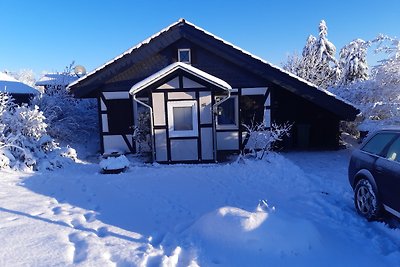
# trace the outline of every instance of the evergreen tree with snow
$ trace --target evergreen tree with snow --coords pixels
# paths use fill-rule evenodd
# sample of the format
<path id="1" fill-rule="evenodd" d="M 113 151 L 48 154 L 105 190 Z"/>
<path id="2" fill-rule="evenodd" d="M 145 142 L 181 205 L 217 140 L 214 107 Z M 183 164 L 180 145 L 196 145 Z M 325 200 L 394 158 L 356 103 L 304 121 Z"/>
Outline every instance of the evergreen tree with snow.
<path id="1" fill-rule="evenodd" d="M 362 50 L 373 44 L 378 43 L 378 48 L 374 51 L 386 53 L 387 58 L 379 62 L 379 65 L 373 67 L 369 79 L 361 76 L 350 76 L 347 83 L 332 89 L 332 92 L 349 101 L 356 105 L 362 112 L 357 126 L 358 130 L 367 131 L 372 131 L 378 128 L 393 125 L 400 126 L 400 40 L 381 35 L 375 39 L 363 44 L 360 40 L 357 45 L 364 47 L 351 50 L 354 52 L 348 54 L 358 54 L 354 51 Z M 360 68 L 360 62 L 353 61 L 354 64 L 357 63 Z M 354 71 L 353 73 L 363 73 L 359 69 L 358 72 Z M 358 66 L 353 66 L 354 70 Z"/>
<path id="2" fill-rule="evenodd" d="M 340 65 L 342 73 L 340 84 L 343 85 L 348 85 L 356 82 L 363 81 L 368 79 L 368 70 L 367 55 L 367 51 L 371 44 L 371 42 L 367 42 L 361 39 L 355 39 L 347 45 L 342 48 L 339 55 L 340 57 Z"/>
<path id="3" fill-rule="evenodd" d="M 283 64 L 283 68 L 308 81 L 313 83 L 319 87 L 325 89 L 336 84 L 340 76 L 340 70 L 338 62 L 335 57 L 336 47 L 327 39 L 328 29 L 325 21 L 321 20 L 319 27 L 319 33 L 318 38 L 311 35 L 307 38 L 307 42 L 302 52 L 302 56 L 298 57 L 297 55 L 289 56 L 287 62 Z"/>

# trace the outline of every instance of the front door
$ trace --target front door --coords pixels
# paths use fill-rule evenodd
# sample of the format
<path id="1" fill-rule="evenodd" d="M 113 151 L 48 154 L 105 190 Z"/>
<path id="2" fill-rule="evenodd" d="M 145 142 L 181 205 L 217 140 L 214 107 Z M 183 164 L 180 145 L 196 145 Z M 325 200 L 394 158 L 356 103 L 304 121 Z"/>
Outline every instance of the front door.
<path id="1" fill-rule="evenodd" d="M 172 162 L 187 161 L 199 161 L 199 139 L 198 116 L 198 105 L 197 100 L 181 100 L 179 101 L 168 101 L 167 106 L 168 129 L 170 153 L 170 157 Z"/>

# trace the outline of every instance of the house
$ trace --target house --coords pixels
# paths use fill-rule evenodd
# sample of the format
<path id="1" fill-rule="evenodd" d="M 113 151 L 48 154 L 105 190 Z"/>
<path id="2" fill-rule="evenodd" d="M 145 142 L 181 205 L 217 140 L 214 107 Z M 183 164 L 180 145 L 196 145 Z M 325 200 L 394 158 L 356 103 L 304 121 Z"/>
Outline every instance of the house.
<path id="1" fill-rule="evenodd" d="M 1 72 L 0 73 L 0 93 L 7 93 L 11 94 L 16 104 L 29 103 L 30 99 L 40 92 L 34 88 L 19 81 L 13 77 L 5 73 Z"/>
<path id="2" fill-rule="evenodd" d="M 50 89 L 61 90 L 61 89 L 65 89 L 68 85 L 69 84 L 77 80 L 80 77 L 66 73 L 47 73 L 42 76 L 35 84 L 35 85 L 43 88 L 43 92 L 45 92 Z"/>
<path id="3" fill-rule="evenodd" d="M 355 107 L 332 94 L 249 53 L 193 24 L 181 19 L 69 85 L 70 90 L 79 98 L 97 98 L 98 102 L 101 140 L 101 149 L 105 154 L 115 151 L 137 153 L 138 143 L 133 140 L 134 127 L 142 123 L 143 114 L 150 114 L 148 125 L 151 136 L 151 144 L 154 160 L 161 163 L 180 162 L 215 162 L 222 154 L 240 151 L 244 147 L 247 133 L 241 124 L 260 123 L 265 122 L 268 127 L 273 122 L 278 124 L 288 122 L 293 123 L 290 137 L 283 143 L 287 149 L 333 149 L 339 146 L 339 122 L 343 120 L 352 121 L 359 112 Z"/>

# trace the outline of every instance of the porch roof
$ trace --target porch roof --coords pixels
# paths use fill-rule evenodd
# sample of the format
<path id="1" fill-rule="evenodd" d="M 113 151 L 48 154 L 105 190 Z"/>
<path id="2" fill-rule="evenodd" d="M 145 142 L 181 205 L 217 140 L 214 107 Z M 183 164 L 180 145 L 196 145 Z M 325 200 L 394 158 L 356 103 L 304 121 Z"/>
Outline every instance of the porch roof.
<path id="1" fill-rule="evenodd" d="M 221 79 L 203 71 L 192 66 L 188 64 L 180 62 L 175 62 L 148 77 L 132 86 L 129 92 L 132 96 L 133 95 L 144 89 L 167 76 L 178 70 L 182 70 L 203 80 L 217 87 L 228 91 L 232 89 L 232 88 L 228 83 Z"/>

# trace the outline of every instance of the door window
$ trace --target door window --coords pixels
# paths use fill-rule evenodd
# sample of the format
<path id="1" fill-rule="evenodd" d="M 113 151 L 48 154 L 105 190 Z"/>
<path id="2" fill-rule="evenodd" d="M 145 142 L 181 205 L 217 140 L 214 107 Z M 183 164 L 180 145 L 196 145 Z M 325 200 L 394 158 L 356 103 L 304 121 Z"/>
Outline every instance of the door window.
<path id="1" fill-rule="evenodd" d="M 397 140 L 393 142 L 393 143 L 389 148 L 387 153 L 386 158 L 390 160 L 400 162 L 400 138 L 397 139 Z"/>
<path id="2" fill-rule="evenodd" d="M 169 101 L 168 104 L 168 115 L 169 133 L 170 137 L 185 137 L 198 136 L 198 129 L 197 106 L 197 101 Z"/>
<path id="3" fill-rule="evenodd" d="M 230 98 L 218 105 L 217 112 L 218 112 L 217 119 L 217 125 L 218 129 L 233 128 L 237 128 L 238 124 L 238 111 L 237 96 L 231 96 Z"/>
<path id="4" fill-rule="evenodd" d="M 373 154 L 380 155 L 385 147 L 386 147 L 388 143 L 394 139 L 396 135 L 395 133 L 378 133 L 367 142 L 362 149 L 362 150 Z"/>
<path id="5" fill-rule="evenodd" d="M 193 111 L 192 107 L 173 107 L 173 117 L 174 125 L 173 123 L 174 131 L 184 131 L 193 130 Z"/>

